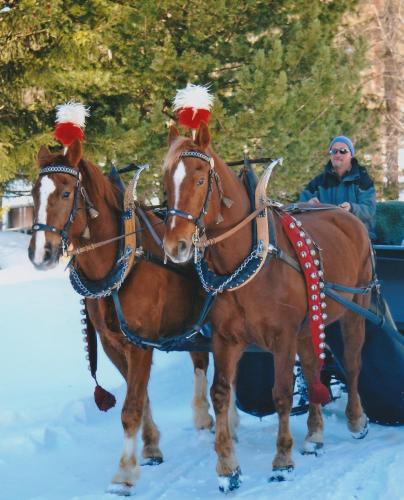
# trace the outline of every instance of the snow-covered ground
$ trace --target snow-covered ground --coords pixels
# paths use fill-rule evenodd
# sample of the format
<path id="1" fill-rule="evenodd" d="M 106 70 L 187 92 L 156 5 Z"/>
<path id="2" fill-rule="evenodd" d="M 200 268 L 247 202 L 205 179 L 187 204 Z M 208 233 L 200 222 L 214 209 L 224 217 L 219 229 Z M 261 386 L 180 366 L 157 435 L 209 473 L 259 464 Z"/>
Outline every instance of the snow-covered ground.
<path id="1" fill-rule="evenodd" d="M 83 348 L 79 310 L 79 297 L 71 288 L 62 267 L 45 273 L 33 269 L 26 256 L 28 236 L 0 232 L 0 305 L 1 309 L 0 390 L 0 500 L 85 500 L 114 499 L 104 492 L 116 470 L 123 444 L 120 411 L 125 391 L 123 380 L 103 353 L 99 359 L 98 377 L 101 384 L 117 396 L 117 406 L 107 413 L 98 412 L 92 397 L 94 386 L 88 370 Z M 291 417 L 291 426 L 295 441 L 296 474 L 294 482 L 267 483 L 274 454 L 277 423 L 275 416 L 258 419 L 242 413 L 236 448 L 244 479 L 241 489 L 226 496 L 233 498 L 322 500 L 329 499 L 391 500 L 404 499 L 404 488 L 401 482 L 404 469 L 404 427 L 386 427 L 371 425 L 369 434 L 364 440 L 354 441 L 345 426 L 344 397 L 325 408 L 325 454 L 319 458 L 303 456 L 297 452 L 305 434 L 306 416 Z M 193 429 L 190 403 L 193 389 L 192 363 L 186 353 L 156 353 L 150 385 L 150 396 L 155 419 L 162 433 L 161 446 L 165 461 L 158 467 L 143 467 L 135 496 L 144 499 L 224 499 L 223 494 L 219 493 L 215 472 L 215 454 L 213 450 L 213 435 L 205 431 L 197 432 Z"/>

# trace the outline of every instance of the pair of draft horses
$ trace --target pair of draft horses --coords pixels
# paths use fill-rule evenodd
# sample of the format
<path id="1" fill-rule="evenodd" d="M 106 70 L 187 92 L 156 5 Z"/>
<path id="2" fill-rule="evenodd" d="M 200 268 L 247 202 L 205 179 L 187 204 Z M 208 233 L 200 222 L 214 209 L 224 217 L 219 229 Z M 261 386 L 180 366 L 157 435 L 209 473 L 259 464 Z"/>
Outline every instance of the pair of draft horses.
<path id="1" fill-rule="evenodd" d="M 189 262 L 192 258 L 195 220 L 202 221 L 208 237 L 215 237 L 234 227 L 250 214 L 250 202 L 243 181 L 211 150 L 209 128 L 203 122 L 194 139 L 180 136 L 174 126 L 169 131 L 169 148 L 164 161 L 164 184 L 168 206 L 174 210 L 163 226 L 150 210 L 146 216 L 164 241 L 164 249 L 159 248 L 147 230 L 142 231 L 142 248 L 164 258 L 164 254 L 176 263 L 183 263 L 183 276 L 150 262 L 139 260 L 120 288 L 119 295 L 126 322 L 144 338 L 156 339 L 181 331 L 195 321 L 202 303 L 200 283 Z M 317 381 L 319 362 L 314 352 L 307 317 L 308 303 L 304 277 L 282 261 L 273 258 L 245 287 L 218 294 L 209 316 L 213 330 L 214 380 L 210 391 L 215 414 L 215 446 L 220 489 L 225 492 L 237 488 L 241 481 L 241 473 L 234 449 L 231 410 L 231 390 L 238 362 L 247 345 L 254 344 L 273 353 L 275 368 L 273 398 L 279 419 L 276 454 L 273 460 L 271 480 L 289 479 L 293 471 L 292 447 L 293 442 L 289 427 L 289 415 L 292 404 L 294 362 L 298 352 L 309 387 Z M 65 228 L 75 205 L 74 216 L 68 225 L 68 239 L 74 248 L 87 243 L 83 236 L 88 228 L 92 242 L 114 238 L 120 234 L 119 218 L 122 208 L 117 188 L 99 169 L 82 157 L 82 144 L 76 140 L 65 153 L 51 153 L 43 146 L 38 153 L 39 169 L 54 165 L 65 165 L 79 172 L 80 185 L 100 215 L 96 218 L 89 217 L 85 197 L 77 195 L 78 183 L 76 177 L 59 172 L 40 175 L 33 189 L 35 217 L 45 230 L 33 233 L 29 249 L 30 258 L 36 267 L 46 269 L 53 267 L 61 256 L 61 234 L 44 227 Z M 127 391 L 122 413 L 125 442 L 117 473 L 113 478 L 108 491 L 126 495 L 131 493 L 139 475 L 139 467 L 135 452 L 136 435 L 143 423 L 143 457 L 158 462 L 163 457 L 159 447 L 159 434 L 151 415 L 147 390 L 152 358 L 152 349 L 138 349 L 121 334 L 111 297 L 86 300 L 89 316 L 99 334 L 104 350 L 126 380 Z M 363 286 L 373 278 L 367 229 L 353 216 L 342 210 L 328 210 L 314 214 L 304 213 L 297 216 L 305 230 L 322 250 L 324 275 L 327 280 L 351 287 Z M 357 389 L 365 331 L 364 319 L 327 298 L 328 325 L 339 319 L 344 339 L 348 397 L 346 412 L 349 428 L 353 436 L 363 435 L 368 422 Z M 220 275 L 232 273 L 251 250 L 252 240 L 251 224 L 247 224 L 228 238 L 206 249 L 205 256 L 210 268 Z M 75 265 L 90 280 L 101 280 L 114 265 L 118 244 L 114 242 L 90 252 L 77 255 Z M 197 429 L 213 427 L 206 396 L 206 374 L 208 359 L 207 354 L 191 354 L 195 371 L 194 419 Z M 304 453 L 316 453 L 323 445 L 323 422 L 320 404 L 309 403 L 308 430 L 303 446 Z M 293 257 L 295 251 L 285 234 L 278 218 L 273 216 L 278 248 Z M 343 296 L 365 307 L 369 301 L 368 295 L 355 295 L 345 292 Z M 219 182 L 210 183 L 211 168 Z M 233 203 L 223 204 L 223 195 L 231 199 Z"/>

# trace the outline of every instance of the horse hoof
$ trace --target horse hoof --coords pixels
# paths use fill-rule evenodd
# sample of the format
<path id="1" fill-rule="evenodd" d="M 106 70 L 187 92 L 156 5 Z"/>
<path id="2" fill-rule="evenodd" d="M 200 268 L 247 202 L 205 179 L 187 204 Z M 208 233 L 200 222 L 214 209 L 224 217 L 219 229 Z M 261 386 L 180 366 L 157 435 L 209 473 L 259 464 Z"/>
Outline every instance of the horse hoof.
<path id="1" fill-rule="evenodd" d="M 241 469 L 238 467 L 229 475 L 218 476 L 219 484 L 219 490 L 224 493 L 232 491 L 239 488 L 242 481 Z"/>
<path id="2" fill-rule="evenodd" d="M 273 468 L 272 473 L 268 481 L 271 482 L 276 482 L 289 481 L 294 479 L 294 467 L 293 465 L 289 465 L 289 466 L 277 468 Z"/>
<path id="3" fill-rule="evenodd" d="M 143 466 L 153 466 L 160 465 L 162 462 L 163 464 L 163 458 L 158 456 L 154 456 L 156 457 L 148 457 L 144 459 L 141 464 Z"/>
<path id="4" fill-rule="evenodd" d="M 197 421 L 195 424 L 197 430 L 209 430 L 211 431 L 215 426 L 215 422 L 213 418 L 209 413 L 208 416 Z"/>
<path id="5" fill-rule="evenodd" d="M 357 432 L 352 432 L 351 430 L 351 434 L 354 439 L 363 439 L 368 434 L 369 428 L 369 420 L 367 417 L 366 420 L 365 424 L 361 430 Z"/>
<path id="6" fill-rule="evenodd" d="M 108 486 L 107 491 L 107 493 L 126 497 L 134 495 L 134 485 L 131 485 L 123 483 L 112 483 Z"/>
<path id="7" fill-rule="evenodd" d="M 304 441 L 303 446 L 301 450 L 301 454 L 304 455 L 310 455 L 319 456 L 323 454 L 324 452 L 324 447 L 323 443 L 318 443 L 314 442 Z"/>

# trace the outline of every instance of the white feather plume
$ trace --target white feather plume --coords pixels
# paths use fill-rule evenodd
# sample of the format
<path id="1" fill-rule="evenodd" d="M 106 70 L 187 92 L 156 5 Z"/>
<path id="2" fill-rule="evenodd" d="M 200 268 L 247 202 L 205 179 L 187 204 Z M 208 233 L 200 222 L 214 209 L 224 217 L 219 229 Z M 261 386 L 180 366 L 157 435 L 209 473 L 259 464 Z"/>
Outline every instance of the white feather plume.
<path id="1" fill-rule="evenodd" d="M 84 129 L 85 125 L 85 118 L 90 116 L 89 108 L 87 108 L 81 103 L 70 101 L 66 103 L 56 106 L 56 123 L 65 123 L 67 122 L 72 123 L 83 129 Z"/>
<path id="2" fill-rule="evenodd" d="M 209 85 L 204 86 L 188 83 L 184 89 L 177 90 L 177 93 L 173 101 L 173 107 L 174 111 L 184 108 L 204 109 L 210 111 L 212 106 L 214 97 L 209 93 Z"/>

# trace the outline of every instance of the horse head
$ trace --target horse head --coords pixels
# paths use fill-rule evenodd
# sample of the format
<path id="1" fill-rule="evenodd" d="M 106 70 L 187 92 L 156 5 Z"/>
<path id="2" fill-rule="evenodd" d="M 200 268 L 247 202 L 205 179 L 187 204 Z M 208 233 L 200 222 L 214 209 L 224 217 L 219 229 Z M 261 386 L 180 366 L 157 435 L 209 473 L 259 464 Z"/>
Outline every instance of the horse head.
<path id="1" fill-rule="evenodd" d="M 81 142 L 75 141 L 69 148 L 65 156 L 62 151 L 55 153 L 51 153 L 46 146 L 41 146 L 37 159 L 39 170 L 37 179 L 32 191 L 34 206 L 34 223 L 32 228 L 33 232 L 29 246 L 28 253 L 30 260 L 37 269 L 46 270 L 56 266 L 63 250 L 63 244 L 67 243 L 69 230 L 79 233 L 86 227 L 85 211 L 81 209 L 83 205 L 83 201 L 79 195 L 80 185 L 80 174 L 78 166 L 82 156 Z"/>
<path id="2" fill-rule="evenodd" d="M 164 187 L 167 198 L 167 220 L 164 241 L 164 250 L 173 262 L 180 263 L 188 262 L 192 255 L 192 240 L 195 232 L 202 234 L 205 230 L 205 225 L 209 226 L 212 222 L 214 217 L 214 206 L 218 207 L 220 203 L 216 195 L 212 196 L 215 178 L 214 161 L 210 147 L 210 135 L 207 125 L 202 122 L 194 140 L 179 135 L 175 127 L 170 127 L 169 140 L 169 149 L 164 162 Z"/>
<path id="3" fill-rule="evenodd" d="M 34 205 L 34 223 L 32 227 L 33 233 L 28 250 L 29 258 L 37 269 L 45 270 L 53 268 L 57 263 L 64 250 L 68 247 L 70 243 L 77 244 L 86 243 L 94 230 L 101 240 L 105 230 L 114 231 L 114 224 L 108 223 L 116 217 L 116 212 L 121 210 L 118 190 L 102 173 L 97 167 L 83 158 L 81 141 L 77 140 L 70 145 L 66 154 L 61 151 L 53 154 L 45 146 L 41 146 L 37 160 L 39 169 L 38 178 L 32 190 Z M 100 212 L 102 217 L 97 218 Z M 107 224 L 107 218 L 110 213 Z"/>

